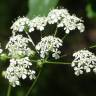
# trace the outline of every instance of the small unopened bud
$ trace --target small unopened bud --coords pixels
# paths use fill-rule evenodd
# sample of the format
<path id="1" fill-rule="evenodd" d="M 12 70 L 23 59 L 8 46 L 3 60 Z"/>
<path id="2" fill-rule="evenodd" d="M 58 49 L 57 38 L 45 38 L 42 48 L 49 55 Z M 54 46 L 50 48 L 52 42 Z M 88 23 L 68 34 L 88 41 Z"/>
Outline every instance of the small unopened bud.
<path id="1" fill-rule="evenodd" d="M 4 71 L 2 71 L 2 76 L 5 77 L 6 72 Z"/>
<path id="2" fill-rule="evenodd" d="M 0 59 L 3 61 L 6 61 L 8 58 L 7 54 L 4 54 L 4 53 L 0 55 Z"/>
<path id="3" fill-rule="evenodd" d="M 34 57 L 36 53 L 35 51 L 31 50 L 31 56 Z"/>
<path id="4" fill-rule="evenodd" d="M 43 66 L 44 62 L 44 60 L 38 60 L 37 63 L 38 66 L 41 67 Z"/>

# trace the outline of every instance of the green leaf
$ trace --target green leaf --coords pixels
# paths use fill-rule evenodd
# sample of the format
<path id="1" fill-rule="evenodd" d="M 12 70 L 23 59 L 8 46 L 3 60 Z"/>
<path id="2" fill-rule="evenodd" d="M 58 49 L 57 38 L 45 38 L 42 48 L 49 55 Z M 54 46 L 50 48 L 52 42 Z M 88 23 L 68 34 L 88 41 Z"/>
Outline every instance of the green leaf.
<path id="1" fill-rule="evenodd" d="M 96 12 L 94 10 L 93 12 L 92 5 L 89 3 L 86 7 L 87 16 L 90 18 L 96 18 Z"/>
<path id="2" fill-rule="evenodd" d="M 59 0 L 29 0 L 28 5 L 29 3 L 29 11 L 27 16 L 31 19 L 36 16 L 46 16 L 50 10 L 51 9 L 55 7 L 56 7 L 57 4 Z"/>

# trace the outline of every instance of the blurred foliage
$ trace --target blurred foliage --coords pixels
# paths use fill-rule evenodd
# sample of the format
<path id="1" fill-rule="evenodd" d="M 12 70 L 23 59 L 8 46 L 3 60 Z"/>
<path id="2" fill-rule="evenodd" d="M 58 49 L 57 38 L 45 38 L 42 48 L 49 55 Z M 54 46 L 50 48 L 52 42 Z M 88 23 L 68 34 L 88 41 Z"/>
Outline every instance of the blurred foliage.
<path id="1" fill-rule="evenodd" d="M 92 18 L 90 19 L 95 18 L 96 20 L 96 9 L 94 9 L 92 4 L 90 3 L 88 3 L 86 7 L 86 10 L 88 18 Z M 95 6 L 96 8 L 96 4 L 95 2 Z"/>
<path id="2" fill-rule="evenodd" d="M 56 7 L 57 4 L 59 0 L 29 0 L 28 4 L 29 8 L 28 16 L 29 18 L 33 18 L 35 16 L 46 16 L 50 10 L 51 9 L 55 7 Z"/>
<path id="3" fill-rule="evenodd" d="M 96 0 L 88 0 L 86 6 L 86 13 L 88 17 L 88 18 L 96 20 Z"/>

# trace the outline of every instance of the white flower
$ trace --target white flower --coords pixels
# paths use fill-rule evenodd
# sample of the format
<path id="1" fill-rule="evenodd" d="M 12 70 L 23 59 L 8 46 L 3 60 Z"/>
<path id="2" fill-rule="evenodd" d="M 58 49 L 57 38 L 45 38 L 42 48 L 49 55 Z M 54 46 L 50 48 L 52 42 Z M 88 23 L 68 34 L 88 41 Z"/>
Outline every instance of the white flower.
<path id="1" fill-rule="evenodd" d="M 16 58 L 20 56 L 30 56 L 32 52 L 32 51 L 28 46 L 28 44 L 30 41 L 28 38 L 24 37 L 21 35 L 15 35 L 17 36 L 12 36 L 6 46 L 6 50 L 7 48 L 9 52 L 9 56 L 13 57 L 11 58 Z"/>
<path id="2" fill-rule="evenodd" d="M 54 9 L 50 11 L 47 18 L 48 18 L 48 23 L 51 24 L 57 23 L 57 27 L 60 28 L 58 27 L 63 27 L 65 31 L 66 34 L 69 34 L 71 30 L 75 30 L 76 28 L 81 32 L 82 32 L 86 29 L 85 28 L 83 24 L 83 20 L 82 20 L 74 15 L 70 15 L 68 11 L 65 9 Z"/>
<path id="3" fill-rule="evenodd" d="M 29 26 L 29 32 L 31 32 L 35 30 L 35 29 L 38 30 L 43 31 L 45 26 L 47 25 L 47 18 L 45 17 L 37 17 L 39 16 L 36 17 L 30 21 Z"/>
<path id="4" fill-rule="evenodd" d="M 29 70 L 28 73 L 30 80 L 37 78 L 36 77 L 34 74 L 35 74 L 35 71 L 33 70 Z"/>
<path id="5" fill-rule="evenodd" d="M 7 69 L 4 74 L 6 79 L 8 79 L 11 85 L 14 87 L 17 85 L 20 85 L 20 80 L 18 79 L 23 79 L 23 80 L 27 78 L 28 77 L 31 79 L 29 80 L 35 79 L 35 71 L 30 69 L 30 68 L 32 65 L 32 64 L 29 59 L 28 57 L 23 57 L 25 58 L 17 59 L 12 59 L 10 60 L 10 64 L 8 68 Z"/>
<path id="6" fill-rule="evenodd" d="M 1 43 L 0 45 L 0 55 L 3 51 L 3 49 L 1 49 Z"/>
<path id="7" fill-rule="evenodd" d="M 51 24 L 58 23 L 62 18 L 66 18 L 67 15 L 69 15 L 68 10 L 64 9 L 54 9 L 50 11 L 47 18 L 48 18 L 48 23 Z"/>
<path id="8" fill-rule="evenodd" d="M 80 23 L 83 22 L 83 21 L 74 15 L 70 16 L 72 15 L 67 15 L 65 19 L 64 17 L 60 23 L 59 22 L 57 26 L 60 27 L 64 27 L 65 33 L 69 34 L 71 30 L 75 30 L 77 28 L 79 30 L 81 31 L 79 32 L 83 32 L 85 28 L 83 24 L 84 23 Z M 63 26 L 60 26 L 61 25 Z"/>
<path id="9" fill-rule="evenodd" d="M 17 32 L 17 31 L 21 32 L 24 31 L 25 26 L 29 24 L 29 19 L 26 17 L 21 17 L 23 18 L 18 18 L 13 24 L 11 27 L 11 30 L 12 28 L 13 32 Z"/>
<path id="10" fill-rule="evenodd" d="M 53 58 L 58 59 L 60 58 L 60 55 L 58 54 L 61 54 L 61 51 L 58 51 L 57 49 L 52 51 L 54 52 L 52 55 Z"/>
<path id="11" fill-rule="evenodd" d="M 41 58 L 44 58 L 49 55 L 49 52 L 52 52 L 52 57 L 56 59 L 59 59 L 60 56 L 59 56 L 61 52 L 59 51 L 59 47 L 62 46 L 63 41 L 60 39 L 56 37 L 51 36 L 47 36 L 43 38 L 42 38 L 40 42 L 36 45 L 36 49 L 39 53 Z"/>
<path id="12" fill-rule="evenodd" d="M 73 54 L 73 58 L 74 56 L 75 58 L 72 62 L 72 67 L 74 68 L 75 74 L 75 75 L 79 76 L 78 75 L 85 73 L 83 72 L 89 73 L 87 72 L 91 72 L 92 69 L 95 73 L 96 71 L 95 72 L 96 64 L 96 56 L 92 53 L 87 50 L 81 50 L 76 52 Z"/>
<path id="13" fill-rule="evenodd" d="M 83 74 L 83 70 L 82 69 L 84 68 L 80 67 L 74 67 L 75 75 L 80 76 L 78 75 Z"/>
<path id="14" fill-rule="evenodd" d="M 86 27 L 82 24 L 84 23 L 78 23 L 77 26 L 78 30 L 80 30 L 80 32 L 84 32 L 85 28 Z"/>
<path id="15" fill-rule="evenodd" d="M 69 34 L 71 30 L 75 30 L 77 28 L 79 30 L 81 31 L 79 32 L 83 32 L 85 29 L 84 25 L 82 25 L 84 24 L 80 22 L 84 22 L 83 21 L 74 15 L 70 16 L 72 15 L 67 15 L 66 18 L 63 18 L 60 23 L 59 22 L 57 26 L 60 27 L 64 27 L 65 33 Z M 60 26 L 61 25 L 63 26 Z"/>

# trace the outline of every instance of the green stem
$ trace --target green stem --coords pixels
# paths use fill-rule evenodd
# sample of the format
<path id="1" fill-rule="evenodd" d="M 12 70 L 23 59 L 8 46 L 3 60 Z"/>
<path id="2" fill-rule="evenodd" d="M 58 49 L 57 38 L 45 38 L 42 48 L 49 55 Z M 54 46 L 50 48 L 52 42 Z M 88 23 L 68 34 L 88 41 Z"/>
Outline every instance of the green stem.
<path id="1" fill-rule="evenodd" d="M 45 61 L 45 63 L 52 64 L 66 64 L 64 65 L 68 64 L 72 64 L 68 62 L 55 62 L 49 61 Z"/>
<path id="2" fill-rule="evenodd" d="M 67 34 L 65 34 L 63 38 L 62 36 L 62 40 L 64 40 L 66 38 Z"/>
<path id="3" fill-rule="evenodd" d="M 58 31 L 57 32 L 57 27 L 54 34 L 54 38 L 55 37 Z"/>
<path id="4" fill-rule="evenodd" d="M 10 96 L 11 92 L 11 85 L 8 86 L 7 96 Z"/>
<path id="5" fill-rule="evenodd" d="M 30 40 L 33 46 L 35 47 L 35 45 L 32 39 L 28 33 L 29 32 L 25 32 L 28 37 Z"/>
<path id="6" fill-rule="evenodd" d="M 42 37 L 42 32 L 40 30 L 41 40 L 43 36 Z"/>
<path id="7" fill-rule="evenodd" d="M 50 61 L 46 61 L 43 63 L 54 64 L 72 64 L 68 62 L 60 62 L 54 61 L 56 62 L 52 61 L 54 62 Z M 37 63 L 39 61 L 37 60 L 33 60 L 31 61 Z"/>
<path id="8" fill-rule="evenodd" d="M 59 58 L 62 58 L 68 55 L 66 54 L 63 55 Z"/>
<path id="9" fill-rule="evenodd" d="M 53 61 L 47 61 L 47 60 L 43 63 L 46 64 L 44 63 L 53 64 L 72 64 L 68 62 L 61 62 L 55 61 L 51 62 Z M 37 63 L 39 61 L 37 60 L 30 60 L 33 62 Z"/>
<path id="10" fill-rule="evenodd" d="M 32 62 L 37 63 L 39 61 L 37 60 L 31 60 Z"/>
<path id="11" fill-rule="evenodd" d="M 32 90 L 36 84 L 41 72 L 41 70 L 40 70 L 36 78 L 29 89 L 25 96 L 29 96 Z M 41 67 L 41 69 L 42 69 L 42 68 Z"/>
<path id="12" fill-rule="evenodd" d="M 88 48 L 91 48 L 89 49 L 96 48 L 96 45 L 91 46 Z"/>

